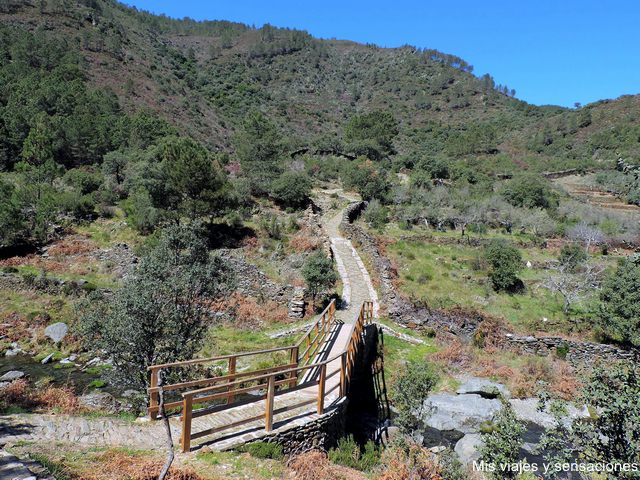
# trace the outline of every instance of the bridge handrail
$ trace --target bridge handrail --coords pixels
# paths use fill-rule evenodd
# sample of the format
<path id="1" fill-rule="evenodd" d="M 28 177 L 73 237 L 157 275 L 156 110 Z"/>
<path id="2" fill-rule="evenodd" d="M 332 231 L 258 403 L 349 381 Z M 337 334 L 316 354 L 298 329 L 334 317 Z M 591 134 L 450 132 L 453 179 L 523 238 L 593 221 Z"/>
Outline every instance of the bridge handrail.
<path id="1" fill-rule="evenodd" d="M 196 359 L 152 365 L 146 368 L 150 373 L 149 403 L 148 412 L 151 419 L 156 419 L 159 412 L 159 379 L 160 371 L 167 368 L 182 367 L 224 360 L 228 361 L 226 378 L 231 379 L 241 376 L 246 376 L 248 372 L 236 373 L 237 359 L 282 351 L 289 351 L 289 362 L 283 366 L 294 364 L 298 365 L 302 356 L 304 364 L 312 359 L 312 355 L 323 342 L 335 321 L 335 299 L 333 299 L 298 342 L 294 345 L 273 348 L 225 355 L 200 359 Z M 191 382 L 182 382 L 163 386 L 163 391 L 172 391 L 191 386 L 195 386 L 193 382 L 214 383 L 221 380 L 223 376 L 200 380 L 195 380 Z M 301 356 L 299 353 L 299 346 L 306 340 L 307 347 Z M 176 402 L 165 404 L 168 409 L 174 406 Z M 315 330 L 316 334 L 312 340 L 311 335 Z"/>
<path id="2" fill-rule="evenodd" d="M 322 345 L 331 325 L 335 320 L 335 302 L 331 303 L 309 329 L 298 344 L 292 347 L 297 354 L 300 346 L 306 341 L 307 347 L 301 362 L 297 357 L 287 364 L 266 369 L 230 374 L 223 376 L 171 385 L 162 388 L 175 390 L 202 385 L 205 381 L 209 386 L 182 393 L 182 400 L 165 404 L 166 408 L 181 407 L 181 418 L 182 422 L 181 443 L 184 452 L 190 451 L 191 440 L 264 418 L 266 431 L 271 431 L 273 425 L 274 399 L 277 387 L 286 386 L 279 394 L 318 385 L 317 398 L 311 400 L 307 399 L 296 404 L 277 409 L 275 413 L 301 407 L 316 402 L 317 414 L 324 414 L 324 403 L 326 392 L 326 380 L 340 373 L 340 382 L 329 391 L 339 388 L 338 398 L 344 397 L 347 393 L 365 327 L 373 318 L 373 303 L 365 300 L 361 307 L 356 321 L 350 326 L 347 343 L 341 352 L 321 361 L 314 361 L 310 353 L 314 344 Z M 265 409 L 263 414 L 191 434 L 192 418 L 233 408 L 240 405 L 253 403 L 266 400 Z M 299 373 L 310 369 L 318 369 L 317 378 L 309 379 L 298 385 Z M 225 399 L 227 403 L 194 411 L 194 401 L 202 403 Z M 240 395 L 257 389 L 266 389 L 266 393 L 247 400 L 233 401 Z M 328 365 L 341 358 L 340 366 L 327 373 Z M 148 389 L 152 397 L 157 396 L 160 388 L 155 385 Z M 153 417 L 152 404 L 148 410 Z M 245 386 L 256 381 L 258 385 Z M 210 383 L 224 382 L 215 386 Z"/>

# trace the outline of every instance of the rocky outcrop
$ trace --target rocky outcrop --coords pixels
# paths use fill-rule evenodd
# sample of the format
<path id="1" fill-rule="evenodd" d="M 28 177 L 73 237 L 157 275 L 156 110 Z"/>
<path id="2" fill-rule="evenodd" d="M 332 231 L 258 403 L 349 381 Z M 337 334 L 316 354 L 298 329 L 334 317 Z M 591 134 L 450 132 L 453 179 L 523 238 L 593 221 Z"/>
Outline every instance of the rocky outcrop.
<path id="1" fill-rule="evenodd" d="M 55 343 L 61 342 L 66 336 L 68 331 L 68 327 L 66 323 L 62 322 L 58 322 L 53 324 L 46 327 L 44 331 L 44 335 L 49 338 Z"/>
<path id="2" fill-rule="evenodd" d="M 447 393 L 431 394 L 423 403 L 423 423 L 428 427 L 443 432 L 459 432 L 463 434 L 478 432 L 483 423 L 492 421 L 494 417 L 502 408 L 502 403 L 496 399 L 487 399 L 475 394 L 467 394 L 459 395 Z"/>
<path id="3" fill-rule="evenodd" d="M 511 396 L 510 392 L 504 385 L 487 379 L 475 377 L 470 377 L 465 380 L 455 392 L 460 395 L 473 394 L 477 394 L 484 398 L 497 398 L 501 396 L 504 398 L 510 398 Z"/>

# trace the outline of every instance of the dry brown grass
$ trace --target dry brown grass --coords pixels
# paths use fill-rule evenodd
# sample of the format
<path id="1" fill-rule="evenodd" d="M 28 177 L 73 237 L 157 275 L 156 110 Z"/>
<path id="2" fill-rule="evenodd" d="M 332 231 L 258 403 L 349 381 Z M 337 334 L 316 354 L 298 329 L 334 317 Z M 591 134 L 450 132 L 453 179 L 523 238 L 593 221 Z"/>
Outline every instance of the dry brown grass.
<path id="1" fill-rule="evenodd" d="M 288 463 L 289 472 L 287 478 L 298 480 L 366 480 L 367 478 L 364 474 L 355 470 L 349 468 L 336 465 L 330 463 L 325 453 L 318 451 L 310 451 L 291 458 Z"/>
<path id="2" fill-rule="evenodd" d="M 461 368 L 469 367 L 474 363 L 475 356 L 470 346 L 464 344 L 456 338 L 451 338 L 443 349 L 431 355 L 432 359 L 446 367 Z"/>
<path id="3" fill-rule="evenodd" d="M 383 466 L 381 472 L 374 478 L 377 480 L 442 480 L 438 467 L 434 460 L 432 455 L 425 449 L 416 445 L 410 447 L 408 452 L 398 448 L 390 448 L 384 451 L 381 460 Z"/>
<path id="4" fill-rule="evenodd" d="M 234 293 L 217 301 L 213 306 L 216 310 L 228 312 L 230 316 L 234 319 L 234 326 L 238 328 L 252 328 L 275 323 L 285 323 L 289 321 L 287 308 L 272 300 L 266 300 L 261 303 L 255 298 L 245 296 L 235 291 Z"/>
<path id="5" fill-rule="evenodd" d="M 59 387 L 49 386 L 42 388 L 33 387 L 26 379 L 19 379 L 0 389 L 0 408 L 5 409 L 9 407 L 20 407 L 26 409 L 36 409 L 51 412 L 70 414 L 77 413 L 80 409 L 77 398 L 72 388 L 68 386 Z"/>
<path id="6" fill-rule="evenodd" d="M 96 458 L 101 463 L 101 468 L 97 469 L 93 468 L 85 470 L 70 476 L 78 480 L 153 480 L 157 479 L 163 465 L 163 461 L 159 459 L 142 456 L 136 456 L 118 451 L 108 451 L 101 454 Z M 203 477 L 199 476 L 191 467 L 183 467 L 174 465 L 170 470 L 167 478 L 170 480 L 203 480 Z"/>
<path id="7" fill-rule="evenodd" d="M 289 246 L 297 253 L 311 252 L 319 248 L 322 244 L 322 239 L 316 235 L 308 228 L 304 228 L 297 232 L 289 241 Z"/>
<path id="8" fill-rule="evenodd" d="M 55 243 L 48 249 L 48 254 L 53 257 L 63 256 L 72 256 L 86 254 L 97 250 L 96 244 L 88 238 L 78 235 L 72 235 L 67 237 L 66 237 Z"/>

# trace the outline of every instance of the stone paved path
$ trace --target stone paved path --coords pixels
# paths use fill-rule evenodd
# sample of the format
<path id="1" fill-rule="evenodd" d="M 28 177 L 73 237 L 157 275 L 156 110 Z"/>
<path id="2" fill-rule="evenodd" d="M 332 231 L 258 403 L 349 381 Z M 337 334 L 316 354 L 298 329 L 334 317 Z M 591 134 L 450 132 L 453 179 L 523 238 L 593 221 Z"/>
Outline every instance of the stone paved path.
<path id="1" fill-rule="evenodd" d="M 94 445 L 125 446 L 146 449 L 162 448 L 164 433 L 161 422 L 135 423 L 113 418 L 100 419 L 57 415 L 20 414 L 0 417 L 0 444 L 10 444 L 17 441 L 56 441 L 74 443 L 85 446 Z M 376 293 L 364 264 L 350 241 L 340 236 L 339 225 L 344 213 L 340 212 L 323 219 L 324 228 L 331 241 L 331 246 L 343 286 L 343 306 L 336 314 L 340 321 L 334 328 L 325 349 L 318 353 L 318 360 L 332 357 L 343 351 L 349 339 L 350 327 L 356 319 L 362 302 L 371 299 L 374 303 L 374 316 L 378 311 L 378 302 Z M 318 418 L 316 411 L 317 385 L 293 392 L 277 395 L 274 404 L 274 433 L 282 432 Z M 260 401 L 211 415 L 195 418 L 192 425 L 192 433 L 229 424 L 240 419 L 264 414 L 264 402 Z M 216 450 L 229 449 L 248 440 L 265 436 L 263 418 L 246 425 L 202 439 Z M 330 408 L 338 399 L 339 373 L 327 378 L 326 386 L 325 407 Z M 177 443 L 180 437 L 180 420 L 176 418 L 172 420 L 173 440 Z M 305 400 L 313 402 L 306 406 L 278 413 L 278 410 Z M 340 370 L 340 359 L 328 364 L 327 377 Z M 311 372 L 309 378 L 318 373 Z"/>

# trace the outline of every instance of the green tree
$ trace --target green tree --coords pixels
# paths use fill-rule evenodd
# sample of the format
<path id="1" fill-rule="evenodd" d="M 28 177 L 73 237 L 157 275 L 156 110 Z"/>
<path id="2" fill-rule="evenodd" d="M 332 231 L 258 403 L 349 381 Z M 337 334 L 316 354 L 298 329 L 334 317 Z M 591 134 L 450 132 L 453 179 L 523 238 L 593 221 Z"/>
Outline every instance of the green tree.
<path id="1" fill-rule="evenodd" d="M 14 245 L 20 243 L 24 240 L 28 233 L 26 230 L 27 226 L 17 199 L 14 185 L 6 181 L 0 177 L 0 247 L 5 247 Z"/>
<path id="2" fill-rule="evenodd" d="M 505 200 L 514 206 L 530 208 L 538 207 L 543 208 L 548 208 L 557 206 L 557 199 L 555 195 L 551 190 L 546 180 L 539 176 L 534 174 L 523 174 L 515 177 L 509 181 L 502 191 L 502 195 Z"/>
<path id="3" fill-rule="evenodd" d="M 422 420 L 432 412 L 424 408 L 424 401 L 428 395 L 436 385 L 438 381 L 438 377 L 429 363 L 423 360 L 421 361 L 409 362 L 402 370 L 396 378 L 393 384 L 392 393 L 393 406 L 397 409 L 397 417 L 396 421 L 399 427 L 406 433 L 410 435 L 415 432 L 420 428 Z"/>
<path id="4" fill-rule="evenodd" d="M 495 466 L 495 472 L 489 472 L 489 477 L 497 480 L 512 479 L 518 477 L 518 472 L 510 470 L 502 467 L 512 464 L 517 463 L 520 450 L 523 444 L 522 434 L 524 431 L 524 426 L 518 421 L 514 412 L 509 404 L 505 403 L 494 419 L 491 431 L 482 435 L 483 444 L 480 449 L 480 454 L 482 461 Z"/>
<path id="5" fill-rule="evenodd" d="M 621 262 L 616 271 L 605 280 L 600 296 L 601 304 L 598 319 L 598 324 L 606 336 L 618 342 L 629 343 L 635 346 L 640 346 L 640 255 Z"/>
<path id="6" fill-rule="evenodd" d="M 201 145 L 190 138 L 168 137 L 159 146 L 159 154 L 161 175 L 164 182 L 165 191 L 163 202 L 166 207 L 192 219 L 205 215 L 215 216 L 222 212 L 226 202 L 227 192 L 225 188 L 226 182 L 223 172 L 211 158 L 207 150 Z"/>
<path id="7" fill-rule="evenodd" d="M 349 148 L 358 155 L 364 155 L 373 160 L 379 160 L 396 152 L 392 143 L 399 132 L 397 122 L 391 113 L 380 111 L 374 111 L 372 112 L 355 116 L 351 118 L 345 128 L 344 137 L 349 144 Z"/>
<path id="8" fill-rule="evenodd" d="M 389 182 L 383 170 L 377 169 L 372 162 L 364 157 L 360 157 L 354 161 L 349 163 L 343 168 L 342 175 L 342 179 L 345 187 L 353 189 L 361 195 L 364 200 L 378 199 L 384 201 L 390 188 Z"/>
<path id="9" fill-rule="evenodd" d="M 311 179 L 304 173 L 288 171 L 284 173 L 274 181 L 271 187 L 271 196 L 279 203 L 285 206 L 297 209 L 304 208 L 308 203 L 312 187 Z"/>
<path id="10" fill-rule="evenodd" d="M 148 387 L 148 374 L 147 369 L 148 365 L 192 358 L 201 348 L 208 320 L 215 318 L 211 309 L 211 301 L 228 289 L 231 272 L 223 262 L 209 253 L 203 236 L 195 225 L 189 227 L 174 225 L 164 230 L 157 245 L 141 258 L 140 263 L 132 275 L 126 278 L 123 285 L 108 298 L 93 297 L 83 304 L 81 310 L 81 331 L 89 348 L 104 350 L 114 362 L 113 379 L 120 384 L 141 388 Z"/>
<path id="11" fill-rule="evenodd" d="M 517 277 L 522 268 L 522 257 L 520 251 L 514 246 L 503 240 L 494 240 L 485 247 L 485 256 L 490 265 L 490 269 L 489 276 L 496 290 L 511 291 L 515 290 L 521 284 L 521 280 Z"/>
<path id="12" fill-rule="evenodd" d="M 321 251 L 317 251 L 308 257 L 305 262 L 302 269 L 302 274 L 308 289 L 312 296 L 314 304 L 316 297 L 322 290 L 327 289 L 333 286 L 338 278 L 333 266 L 331 259 L 327 258 Z"/>
<path id="13" fill-rule="evenodd" d="M 55 135 L 49 124 L 45 115 L 40 115 L 36 120 L 35 124 L 30 130 L 23 144 L 22 151 L 22 158 L 28 163 L 33 166 L 39 166 L 44 164 L 49 161 L 53 161 L 54 155 L 54 149 Z"/>
<path id="14" fill-rule="evenodd" d="M 575 272 L 577 268 L 588 260 L 588 254 L 581 246 L 575 243 L 563 245 L 561 249 L 560 254 L 558 259 L 561 265 L 565 266 L 570 272 Z"/>
<path id="15" fill-rule="evenodd" d="M 260 112 L 255 111 L 249 114 L 243 122 L 241 131 L 235 138 L 236 152 L 244 173 L 249 178 L 253 194 L 264 195 L 270 191 L 272 182 L 277 178 L 282 170 L 280 159 L 283 152 L 282 138 L 275 124 Z"/>

